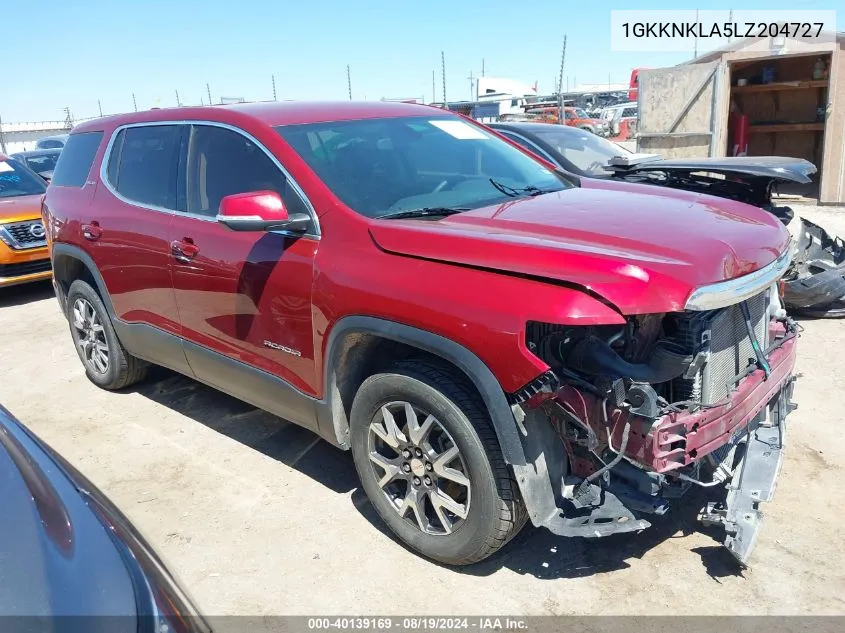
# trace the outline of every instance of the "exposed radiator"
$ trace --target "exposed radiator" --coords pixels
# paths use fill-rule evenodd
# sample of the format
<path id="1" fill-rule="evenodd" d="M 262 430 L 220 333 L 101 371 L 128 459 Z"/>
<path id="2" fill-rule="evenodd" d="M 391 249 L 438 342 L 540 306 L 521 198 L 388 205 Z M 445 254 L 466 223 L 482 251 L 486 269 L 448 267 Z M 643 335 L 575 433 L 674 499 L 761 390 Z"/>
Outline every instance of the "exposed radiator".
<path id="1" fill-rule="evenodd" d="M 738 304 L 723 309 L 705 312 L 689 312 L 679 316 L 672 337 L 692 353 L 709 349 L 710 355 L 708 362 L 691 379 L 681 378 L 672 381 L 673 397 L 675 401 L 687 400 L 700 401 L 704 404 L 713 404 L 727 396 L 735 385 L 734 379 L 757 359 L 748 335 L 741 308 Z M 753 328 L 761 347 L 765 349 L 768 345 L 768 334 L 769 290 L 747 300 Z"/>
<path id="2" fill-rule="evenodd" d="M 740 305 L 735 305 L 722 309 L 711 323 L 710 358 L 703 371 L 702 390 L 702 403 L 711 404 L 719 401 L 726 397 L 734 386 L 735 378 L 751 364 L 756 362 L 756 355 L 751 342 Z M 747 300 L 752 325 L 761 348 L 765 350 L 768 345 L 768 290 Z"/>

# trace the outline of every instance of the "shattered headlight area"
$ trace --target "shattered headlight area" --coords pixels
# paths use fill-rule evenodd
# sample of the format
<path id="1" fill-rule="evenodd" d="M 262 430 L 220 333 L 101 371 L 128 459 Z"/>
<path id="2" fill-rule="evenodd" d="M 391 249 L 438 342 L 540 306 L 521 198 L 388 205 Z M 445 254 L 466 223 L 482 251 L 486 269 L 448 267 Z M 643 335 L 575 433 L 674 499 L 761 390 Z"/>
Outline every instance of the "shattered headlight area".
<path id="1" fill-rule="evenodd" d="M 748 560 L 760 523 L 759 503 L 771 500 L 781 463 L 786 414 L 790 410 L 797 327 L 783 310 L 775 285 L 739 303 L 715 310 L 633 316 L 622 326 L 566 326 L 528 322 L 525 341 L 529 350 L 549 365 L 548 373 L 512 397 L 530 425 L 538 416 L 550 422 L 566 452 L 566 468 L 560 470 L 555 511 L 538 523 L 558 534 L 570 536 L 599 536 L 648 528 L 650 515 L 662 515 L 694 486 L 725 489 L 725 499 L 702 509 L 702 521 L 725 526 L 725 545 L 743 565 Z"/>

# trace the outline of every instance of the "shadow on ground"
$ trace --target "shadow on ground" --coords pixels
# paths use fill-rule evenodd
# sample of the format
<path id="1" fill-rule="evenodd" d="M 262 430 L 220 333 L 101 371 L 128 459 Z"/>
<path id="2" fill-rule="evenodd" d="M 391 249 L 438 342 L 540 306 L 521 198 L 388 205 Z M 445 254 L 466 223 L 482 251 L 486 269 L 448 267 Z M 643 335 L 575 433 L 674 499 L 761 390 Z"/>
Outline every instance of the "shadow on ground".
<path id="1" fill-rule="evenodd" d="M 332 446 L 311 432 L 186 377 L 162 368 L 153 368 L 147 380 L 135 386 L 132 390 L 299 471 L 337 493 L 352 493 L 353 506 L 376 528 L 399 543 L 378 515 L 359 486 L 351 455 Z M 542 579 L 576 578 L 628 568 L 630 559 L 639 558 L 668 539 L 684 537 L 703 529 L 697 521 L 697 512 L 711 497 L 709 491 L 693 490 L 664 517 L 654 517 L 652 527 L 639 534 L 624 534 L 598 539 L 573 539 L 558 537 L 543 529 L 533 528 L 530 524 L 510 543 L 498 553 L 486 560 L 471 566 L 453 569 L 459 573 L 481 576 L 490 575 L 503 568 Z M 713 538 L 713 545 L 693 549 L 713 580 L 741 573 L 740 567 L 719 543 L 723 535 L 716 530 L 708 532 Z"/>
<path id="2" fill-rule="evenodd" d="M 357 476 L 350 455 L 330 445 L 312 432 L 189 378 L 160 367 L 154 367 L 146 380 L 132 387 L 131 391 L 138 393 L 266 455 L 302 472 L 337 493 L 347 493 L 357 487 Z"/>
<path id="3" fill-rule="evenodd" d="M 55 296 L 51 281 L 47 280 L 45 281 L 33 282 L 9 287 L 0 290 L 0 309 L 18 305 L 23 305 L 47 299 Z"/>

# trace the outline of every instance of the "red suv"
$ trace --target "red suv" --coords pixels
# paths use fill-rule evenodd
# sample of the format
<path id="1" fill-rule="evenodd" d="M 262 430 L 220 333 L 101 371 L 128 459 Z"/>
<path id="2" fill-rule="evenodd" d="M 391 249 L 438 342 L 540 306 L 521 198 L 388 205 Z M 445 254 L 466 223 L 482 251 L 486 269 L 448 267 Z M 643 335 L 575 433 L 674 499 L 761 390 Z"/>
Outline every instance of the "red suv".
<path id="1" fill-rule="evenodd" d="M 74 128 L 43 203 L 57 294 L 87 376 L 103 389 L 121 389 L 143 378 L 148 362 L 169 367 L 312 430 L 339 448 L 351 449 L 363 488 L 385 522 L 411 549 L 449 565 L 477 562 L 506 544 L 528 520 L 559 535 L 592 537 L 642 530 L 690 487 L 730 484 L 728 498 L 705 509 L 704 519 L 727 527 L 727 546 L 744 562 L 760 524 L 756 504 L 769 499 L 779 469 L 784 418 L 789 408 L 796 337 L 794 325 L 781 308 L 776 284 L 789 262 L 789 235 L 778 220 L 761 209 L 707 195 L 565 176 L 481 125 L 436 108 L 402 103 L 270 103 L 151 111 L 87 122 Z"/>

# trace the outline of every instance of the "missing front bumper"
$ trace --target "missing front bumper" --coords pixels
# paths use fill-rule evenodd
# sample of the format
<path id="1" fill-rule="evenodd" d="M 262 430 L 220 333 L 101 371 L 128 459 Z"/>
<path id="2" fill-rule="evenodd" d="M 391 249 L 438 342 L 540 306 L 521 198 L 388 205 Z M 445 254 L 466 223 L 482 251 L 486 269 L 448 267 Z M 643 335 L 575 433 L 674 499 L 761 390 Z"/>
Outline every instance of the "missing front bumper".
<path id="1" fill-rule="evenodd" d="M 791 400 L 794 381 L 790 380 L 768 407 L 748 426 L 748 432 L 744 437 L 744 454 L 727 487 L 728 492 L 724 502 L 710 502 L 699 517 L 707 525 L 722 525 L 726 531 L 725 547 L 741 564 L 746 565 L 757 540 L 763 517 L 758 504 L 772 500 L 780 473 L 783 459 L 787 415 L 793 407 Z"/>
<path id="2" fill-rule="evenodd" d="M 795 338 L 786 341 L 769 356 L 772 372 L 767 378 L 761 369 L 746 377 L 738 387 L 729 403 L 693 413 L 670 415 L 663 421 L 668 427 L 685 429 L 680 439 L 668 434 L 662 423 L 655 424 L 651 433 L 641 432 L 633 454 L 628 450 L 627 458 L 588 486 L 579 486 L 584 475 L 578 473 L 578 455 L 569 455 L 554 419 L 541 407 L 513 406 L 528 463 L 513 466 L 532 523 L 560 536 L 577 537 L 598 537 L 647 529 L 652 517 L 666 512 L 670 504 L 677 504 L 693 484 L 727 488 L 726 500 L 707 507 L 700 517 L 708 523 L 722 525 L 726 530 L 725 546 L 742 564 L 746 564 L 756 541 L 762 516 L 758 508 L 759 503 L 771 500 L 781 465 L 786 414 L 791 410 Z M 711 455 L 727 454 L 735 443 L 736 448 L 726 483 L 707 483 L 699 481 L 696 466 Z M 685 446 L 678 447 L 681 438 Z M 619 447 L 618 437 L 613 444 Z"/>

